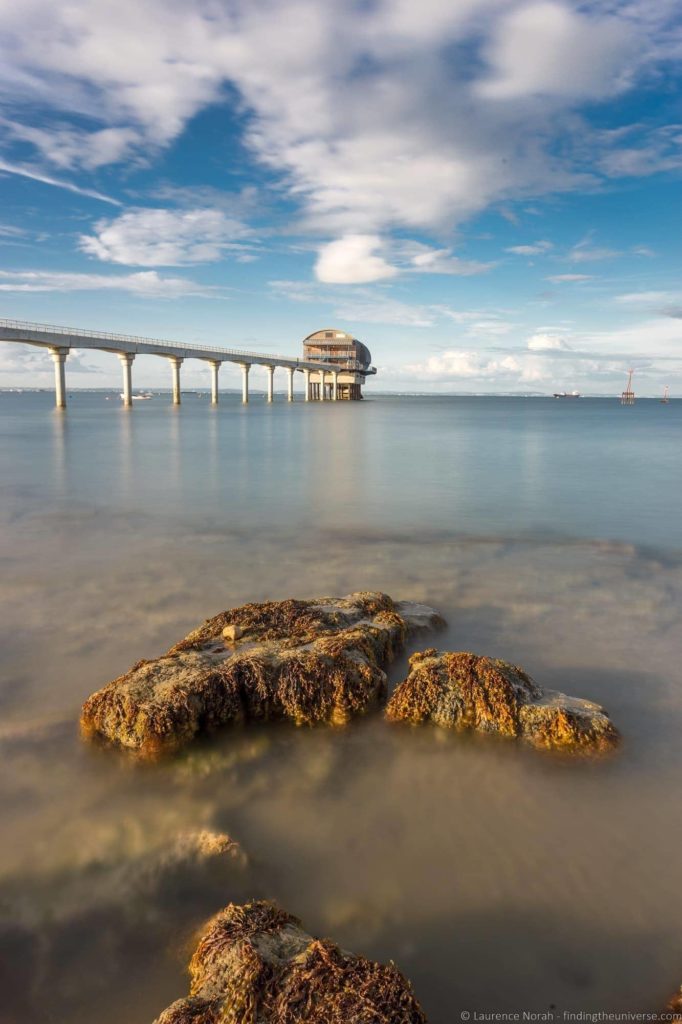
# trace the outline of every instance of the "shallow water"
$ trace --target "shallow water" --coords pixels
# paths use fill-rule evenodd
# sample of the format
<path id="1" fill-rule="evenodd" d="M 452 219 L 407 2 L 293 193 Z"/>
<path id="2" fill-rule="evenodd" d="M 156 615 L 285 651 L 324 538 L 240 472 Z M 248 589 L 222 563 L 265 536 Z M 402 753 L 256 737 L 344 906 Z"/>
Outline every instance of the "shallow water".
<path id="1" fill-rule="evenodd" d="M 682 403 L 639 402 L 632 410 L 609 400 L 379 398 L 359 404 L 253 403 L 245 410 L 229 395 L 216 410 L 193 395 L 177 410 L 160 396 L 127 412 L 103 395 L 74 395 L 66 415 L 54 413 L 49 395 L 1 394 L 0 398 L 1 560 L 0 799 L 4 839 L 0 849 L 2 1023 L 145 1024 L 187 988 L 184 967 L 194 928 L 229 899 L 272 896 L 316 932 L 376 959 L 393 959 L 411 980 L 432 1024 L 447 1024 L 465 1010 L 657 1010 L 682 979 L 679 781 L 682 767 L 679 615 L 682 586 L 681 474 Z M 373 588 L 435 605 L 450 623 L 438 646 L 500 656 L 522 665 L 541 683 L 604 703 L 626 739 L 619 755 L 598 765 L 551 759 L 510 743 L 389 727 L 375 714 L 341 732 L 267 728 L 232 731 L 152 769 L 80 743 L 75 724 L 83 697 L 140 658 L 154 656 L 217 610 L 250 600 L 345 593 Z M 169 876 L 164 853 L 186 829 L 225 830 L 243 845 L 249 865 Z M 391 667 L 392 683 L 404 676 L 403 658 Z"/>

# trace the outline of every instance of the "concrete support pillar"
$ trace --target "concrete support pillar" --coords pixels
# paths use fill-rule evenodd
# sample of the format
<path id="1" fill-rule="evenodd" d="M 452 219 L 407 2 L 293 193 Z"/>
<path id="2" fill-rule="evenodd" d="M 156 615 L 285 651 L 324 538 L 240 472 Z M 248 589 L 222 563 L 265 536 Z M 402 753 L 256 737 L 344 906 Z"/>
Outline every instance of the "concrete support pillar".
<path id="1" fill-rule="evenodd" d="M 174 405 L 181 405 L 180 368 L 183 362 L 183 357 L 168 356 L 172 372 L 172 401 Z"/>
<path id="2" fill-rule="evenodd" d="M 132 366 L 135 356 L 133 353 L 117 353 L 122 366 L 123 382 L 122 398 L 124 407 L 132 407 Z"/>
<path id="3" fill-rule="evenodd" d="M 55 403 L 57 408 L 66 408 L 66 402 L 65 363 L 69 350 L 65 348 L 56 348 L 50 348 L 50 353 L 55 365 Z"/>
<path id="4" fill-rule="evenodd" d="M 242 404 L 248 404 L 249 400 L 249 380 L 248 380 L 251 364 L 240 364 L 242 371 Z"/>
<path id="5" fill-rule="evenodd" d="M 219 400 L 219 377 L 220 361 L 210 361 L 211 373 L 211 404 L 217 405 Z"/>
<path id="6" fill-rule="evenodd" d="M 325 386 L 324 381 L 325 377 L 324 370 L 320 370 L 320 394 L 319 399 L 323 402 L 325 399 Z"/>
<path id="7" fill-rule="evenodd" d="M 268 403 L 273 403 L 274 381 L 274 366 L 266 365 L 267 379 L 267 385 L 266 398 Z"/>
<path id="8" fill-rule="evenodd" d="M 310 401 L 310 369 L 303 369 L 304 381 L 304 385 L 305 395 L 304 399 L 306 402 Z"/>
<path id="9" fill-rule="evenodd" d="M 333 376 L 333 388 L 332 397 L 334 401 L 338 401 L 338 383 L 339 373 L 334 371 Z"/>
<path id="10" fill-rule="evenodd" d="M 293 367 L 286 367 L 288 377 L 287 384 L 287 398 L 289 402 L 294 402 L 294 388 L 293 384 L 294 378 L 294 372 L 295 372 Z"/>

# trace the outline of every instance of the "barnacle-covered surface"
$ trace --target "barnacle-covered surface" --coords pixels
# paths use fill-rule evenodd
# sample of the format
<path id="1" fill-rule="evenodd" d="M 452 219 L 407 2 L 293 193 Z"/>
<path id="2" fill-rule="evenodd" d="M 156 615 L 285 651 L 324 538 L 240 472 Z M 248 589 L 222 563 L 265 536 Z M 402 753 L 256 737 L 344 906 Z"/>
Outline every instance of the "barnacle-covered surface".
<path id="1" fill-rule="evenodd" d="M 429 648 L 410 657 L 410 674 L 396 689 L 387 706 L 386 715 L 390 720 L 417 723 L 431 721 L 440 726 L 457 730 L 473 730 L 520 738 L 538 748 L 595 753 L 604 753 L 614 748 L 620 740 L 618 732 L 602 707 L 590 701 L 543 689 L 520 668 L 501 660 L 478 656 L 469 652 L 442 652 Z"/>
<path id="2" fill-rule="evenodd" d="M 296 1024 L 303 1021 L 309 1024 L 425 1024 L 426 1019 L 408 982 L 393 964 L 386 966 L 342 950 L 331 941 L 313 938 L 303 930 L 299 920 L 268 901 L 254 901 L 243 906 L 231 904 L 206 924 L 190 963 L 190 997 L 176 1001 L 159 1016 L 155 1024 Z"/>
<path id="3" fill-rule="evenodd" d="M 438 625 L 441 621 L 435 610 L 407 602 L 396 602 L 382 592 L 357 592 L 346 597 L 247 604 L 218 614 L 183 639 L 158 660 L 142 661 L 87 699 L 82 709 L 81 728 L 85 736 L 96 736 L 149 757 L 179 749 L 201 733 L 209 733 L 224 725 L 256 720 L 289 720 L 298 725 L 322 723 L 342 725 L 366 710 L 386 693 L 385 667 L 403 646 L 409 632 Z M 237 625 L 238 640 L 224 639 L 223 630 Z"/>

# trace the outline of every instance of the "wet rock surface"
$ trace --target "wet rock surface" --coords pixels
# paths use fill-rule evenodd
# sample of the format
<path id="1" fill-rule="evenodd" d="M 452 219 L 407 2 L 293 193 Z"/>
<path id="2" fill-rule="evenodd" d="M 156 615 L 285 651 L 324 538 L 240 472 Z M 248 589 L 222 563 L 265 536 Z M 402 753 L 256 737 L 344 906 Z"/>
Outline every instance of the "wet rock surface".
<path id="1" fill-rule="evenodd" d="M 87 699 L 81 712 L 81 732 L 151 757 L 178 749 L 200 734 L 242 721 L 289 720 L 298 725 L 323 723 L 341 726 L 376 703 L 386 692 L 385 664 L 401 649 L 409 632 L 440 625 L 442 621 L 432 608 L 407 602 L 396 602 L 381 592 L 356 592 L 344 598 L 326 598 L 249 604 L 226 611 L 205 622 L 160 658 L 139 663 Z"/>
<path id="2" fill-rule="evenodd" d="M 304 931 L 297 919 L 268 901 L 255 901 L 241 906 L 231 904 L 207 923 L 190 963 L 191 984 L 189 997 L 173 1003 L 157 1019 L 155 1024 L 291 1024 L 304 1021 L 308 1024 L 425 1024 L 425 1017 L 408 982 L 392 964 L 387 966 L 344 951 L 330 941 L 315 939 Z"/>
<path id="3" fill-rule="evenodd" d="M 416 724 L 428 721 L 453 730 L 488 732 L 521 739 L 537 748 L 590 753 L 606 753 L 619 743 L 620 735 L 602 707 L 587 700 L 571 697 L 557 691 L 544 690 L 521 669 L 503 661 L 480 656 L 467 652 L 439 652 L 432 648 L 411 656 L 409 675 L 396 689 L 386 708 L 386 718 Z"/>

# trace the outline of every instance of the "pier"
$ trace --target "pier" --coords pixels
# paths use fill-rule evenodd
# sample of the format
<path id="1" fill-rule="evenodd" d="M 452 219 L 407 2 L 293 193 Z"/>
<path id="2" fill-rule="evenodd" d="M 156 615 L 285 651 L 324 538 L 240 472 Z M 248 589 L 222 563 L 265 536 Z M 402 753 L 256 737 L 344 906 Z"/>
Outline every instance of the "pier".
<path id="1" fill-rule="evenodd" d="M 359 379 L 377 371 L 372 367 L 351 366 L 347 359 L 333 359 L 318 357 L 298 358 L 134 336 L 5 319 L 0 319 L 0 342 L 37 346 L 48 350 L 54 362 L 56 407 L 62 409 L 66 407 L 66 372 L 69 353 L 74 349 L 106 351 L 117 356 L 122 367 L 122 398 L 124 406 L 132 407 L 133 365 L 137 355 L 155 355 L 166 359 L 170 366 L 173 405 L 181 404 L 181 368 L 186 359 L 197 359 L 210 364 L 211 404 L 219 402 L 219 373 L 221 365 L 226 362 L 240 365 L 242 372 L 242 403 L 249 404 L 249 375 L 253 365 L 264 367 L 266 374 L 266 401 L 271 404 L 274 394 L 274 377 L 276 369 L 285 369 L 287 376 L 287 401 L 294 401 L 294 373 L 299 372 L 304 375 L 304 400 L 335 400 L 360 397 Z"/>

